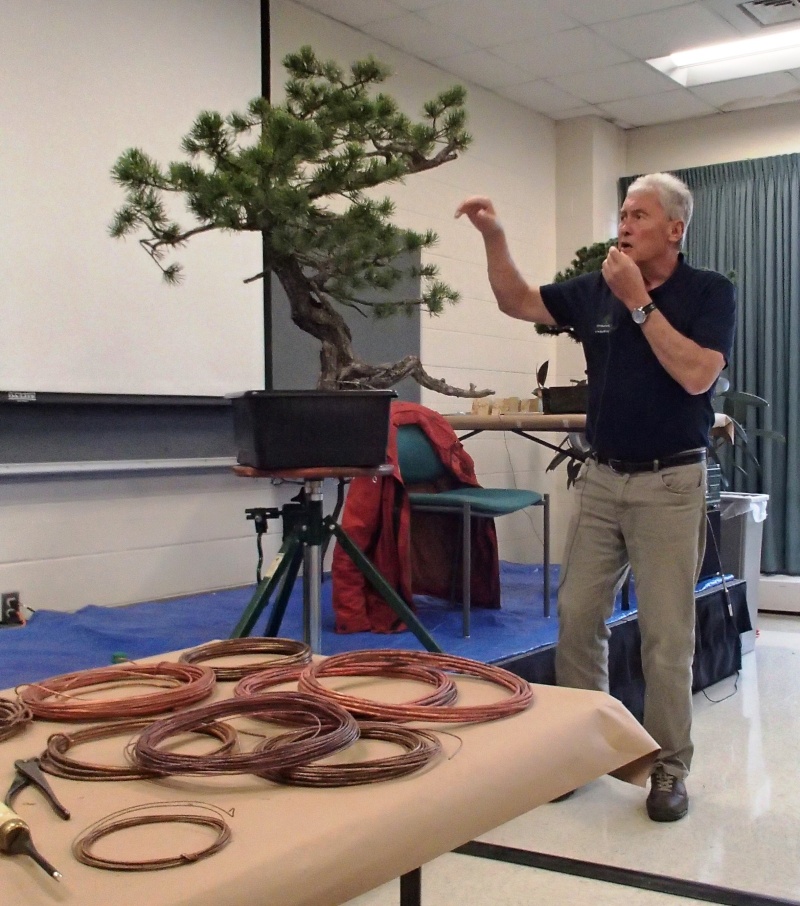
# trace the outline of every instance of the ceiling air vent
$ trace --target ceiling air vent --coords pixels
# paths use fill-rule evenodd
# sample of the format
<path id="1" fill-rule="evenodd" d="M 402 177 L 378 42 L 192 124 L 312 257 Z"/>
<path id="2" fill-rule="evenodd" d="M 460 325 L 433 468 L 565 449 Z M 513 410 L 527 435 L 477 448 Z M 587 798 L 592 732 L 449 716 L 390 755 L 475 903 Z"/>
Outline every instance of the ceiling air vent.
<path id="1" fill-rule="evenodd" d="M 750 1 L 739 4 L 739 8 L 762 26 L 769 26 L 793 22 L 800 22 L 800 0 L 748 0 Z"/>

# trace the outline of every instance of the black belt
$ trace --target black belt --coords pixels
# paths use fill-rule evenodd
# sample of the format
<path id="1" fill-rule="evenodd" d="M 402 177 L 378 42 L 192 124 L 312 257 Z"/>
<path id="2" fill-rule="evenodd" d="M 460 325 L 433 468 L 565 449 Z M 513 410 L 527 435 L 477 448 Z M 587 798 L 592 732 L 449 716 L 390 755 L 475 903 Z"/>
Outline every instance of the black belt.
<path id="1" fill-rule="evenodd" d="M 599 463 L 608 466 L 615 472 L 630 474 L 644 472 L 657 472 L 665 468 L 704 462 L 706 458 L 706 449 L 681 452 L 659 459 L 641 462 L 635 462 L 615 459 L 592 454 L 592 458 Z"/>

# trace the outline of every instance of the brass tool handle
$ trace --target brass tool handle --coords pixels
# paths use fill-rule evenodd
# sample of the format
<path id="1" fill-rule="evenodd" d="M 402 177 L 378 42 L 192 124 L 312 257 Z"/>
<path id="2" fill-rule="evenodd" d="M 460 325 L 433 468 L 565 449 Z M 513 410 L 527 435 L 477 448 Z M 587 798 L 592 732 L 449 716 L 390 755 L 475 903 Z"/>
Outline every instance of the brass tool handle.
<path id="1" fill-rule="evenodd" d="M 60 880 L 62 876 L 38 851 L 33 844 L 29 827 L 25 821 L 21 818 L 9 807 L 0 802 L 0 852 L 10 855 L 24 854 L 30 857 L 54 879 Z"/>

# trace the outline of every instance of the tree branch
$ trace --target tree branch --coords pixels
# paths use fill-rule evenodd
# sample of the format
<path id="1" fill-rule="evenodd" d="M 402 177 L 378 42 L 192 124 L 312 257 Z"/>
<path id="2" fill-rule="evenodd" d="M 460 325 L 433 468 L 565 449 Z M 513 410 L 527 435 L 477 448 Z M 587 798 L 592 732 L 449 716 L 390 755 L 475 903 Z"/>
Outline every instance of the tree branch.
<path id="1" fill-rule="evenodd" d="M 378 365 L 370 365 L 358 360 L 340 372 L 338 383 L 342 388 L 355 386 L 373 389 L 388 389 L 407 377 L 411 377 L 423 387 L 444 395 L 465 398 L 478 398 L 491 395 L 495 392 L 490 389 L 478 389 L 471 383 L 468 389 L 452 386 L 442 379 L 433 378 L 424 368 L 418 356 L 410 355 L 394 363 Z"/>

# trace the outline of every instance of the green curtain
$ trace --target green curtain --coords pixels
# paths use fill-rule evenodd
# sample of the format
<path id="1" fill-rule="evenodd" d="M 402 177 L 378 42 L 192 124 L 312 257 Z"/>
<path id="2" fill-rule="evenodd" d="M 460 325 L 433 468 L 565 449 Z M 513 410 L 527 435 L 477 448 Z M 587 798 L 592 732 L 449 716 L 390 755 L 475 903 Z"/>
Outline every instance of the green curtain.
<path id="1" fill-rule="evenodd" d="M 734 348 L 727 372 L 732 389 L 752 393 L 769 400 L 769 408 L 751 411 L 753 420 L 747 427 L 767 428 L 784 434 L 786 444 L 759 438 L 751 439 L 763 474 L 735 478 L 734 489 L 767 493 L 770 497 L 762 547 L 762 572 L 800 575 L 800 322 L 800 153 L 672 171 L 692 189 L 695 202 L 694 215 L 686 237 L 685 252 L 689 263 L 733 275 L 737 288 L 737 323 Z M 623 194 L 634 176 L 619 181 Z"/>

